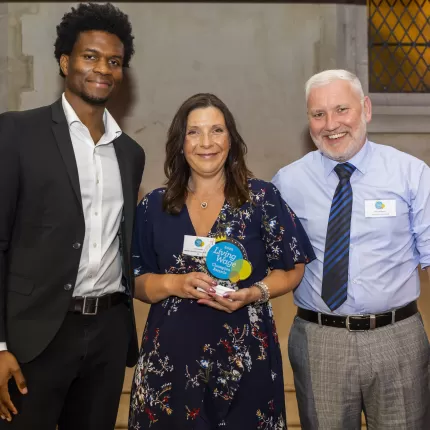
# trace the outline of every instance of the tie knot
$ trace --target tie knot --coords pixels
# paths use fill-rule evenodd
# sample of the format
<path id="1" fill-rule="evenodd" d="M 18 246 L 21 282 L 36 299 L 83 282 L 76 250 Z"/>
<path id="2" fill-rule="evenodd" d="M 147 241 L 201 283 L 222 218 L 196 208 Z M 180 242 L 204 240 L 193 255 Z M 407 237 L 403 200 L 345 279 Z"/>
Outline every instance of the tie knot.
<path id="1" fill-rule="evenodd" d="M 355 171 L 356 167 L 349 163 L 345 163 L 341 164 L 337 164 L 334 169 L 340 180 L 344 179 L 349 180 L 353 172 Z"/>

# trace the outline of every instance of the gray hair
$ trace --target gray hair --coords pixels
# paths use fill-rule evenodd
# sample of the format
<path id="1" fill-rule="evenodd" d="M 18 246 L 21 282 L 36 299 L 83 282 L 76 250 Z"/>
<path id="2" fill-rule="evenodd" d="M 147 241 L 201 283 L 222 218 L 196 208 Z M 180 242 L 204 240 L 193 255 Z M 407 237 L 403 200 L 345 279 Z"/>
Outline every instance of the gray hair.
<path id="1" fill-rule="evenodd" d="M 362 103 L 364 99 L 364 94 L 363 89 L 361 83 L 356 75 L 346 70 L 340 69 L 333 69 L 331 70 L 326 70 L 316 74 L 309 78 L 305 85 L 306 103 L 308 100 L 309 94 L 312 88 L 323 86 L 328 84 L 337 80 L 344 80 L 349 82 L 352 88 L 356 91 L 360 98 Z"/>

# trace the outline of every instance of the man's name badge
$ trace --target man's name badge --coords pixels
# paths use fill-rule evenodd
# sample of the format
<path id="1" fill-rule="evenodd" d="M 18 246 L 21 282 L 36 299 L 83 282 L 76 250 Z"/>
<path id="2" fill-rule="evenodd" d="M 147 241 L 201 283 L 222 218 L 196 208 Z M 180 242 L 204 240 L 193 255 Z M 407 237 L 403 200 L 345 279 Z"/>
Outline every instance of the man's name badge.
<path id="1" fill-rule="evenodd" d="M 233 283 L 246 279 L 252 274 L 252 265 L 247 259 L 246 251 L 241 243 L 233 239 L 226 238 L 216 241 L 215 243 L 208 251 L 206 255 L 206 266 L 209 273 L 216 278 L 224 281 L 228 280 Z"/>
<path id="2" fill-rule="evenodd" d="M 396 200 L 392 199 L 387 200 L 365 200 L 365 218 L 374 217 L 396 217 Z"/>
<path id="3" fill-rule="evenodd" d="M 194 256 L 199 257 L 205 257 L 208 251 L 215 243 L 215 238 L 204 237 L 196 236 L 185 235 L 184 238 L 183 249 L 182 253 L 186 255 Z"/>

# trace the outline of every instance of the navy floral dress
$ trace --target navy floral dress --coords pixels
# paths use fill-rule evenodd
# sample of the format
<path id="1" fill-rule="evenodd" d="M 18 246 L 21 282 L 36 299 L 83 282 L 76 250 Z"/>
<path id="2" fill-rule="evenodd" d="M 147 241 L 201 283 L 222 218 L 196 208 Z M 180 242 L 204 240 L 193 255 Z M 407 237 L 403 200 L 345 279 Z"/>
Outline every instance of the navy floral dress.
<path id="1" fill-rule="evenodd" d="M 170 297 L 151 306 L 143 336 L 140 356 L 135 371 L 130 402 L 129 429 L 196 430 L 222 429 L 227 430 L 286 430 L 284 390 L 281 354 L 270 302 L 259 306 L 249 305 L 230 314 L 199 304 L 195 300 Z M 253 269 L 251 277 L 236 284 L 223 283 L 234 288 L 246 288 L 263 279 L 271 269 L 292 269 L 296 263 L 307 263 L 315 258 L 311 245 L 298 219 L 282 198 L 274 185 L 257 179 L 249 179 L 249 185 L 252 203 L 248 202 L 238 209 L 233 209 L 226 201 L 208 237 L 229 237 L 242 243 Z M 138 206 L 134 241 L 133 258 L 135 277 L 146 273 L 169 274 L 183 274 L 195 271 L 206 272 L 205 259 L 182 254 L 184 235 L 196 236 L 186 205 L 178 215 L 170 215 L 162 210 L 163 189 L 157 189 L 147 195 Z"/>

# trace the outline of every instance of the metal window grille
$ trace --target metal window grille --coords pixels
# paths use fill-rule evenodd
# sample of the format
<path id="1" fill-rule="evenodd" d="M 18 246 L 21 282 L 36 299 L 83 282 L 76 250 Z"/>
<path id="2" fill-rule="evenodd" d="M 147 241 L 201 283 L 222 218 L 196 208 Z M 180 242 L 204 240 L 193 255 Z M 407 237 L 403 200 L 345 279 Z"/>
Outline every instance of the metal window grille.
<path id="1" fill-rule="evenodd" d="M 430 93 L 430 0 L 367 0 L 368 22 L 369 83 L 369 91 L 375 93 Z"/>

